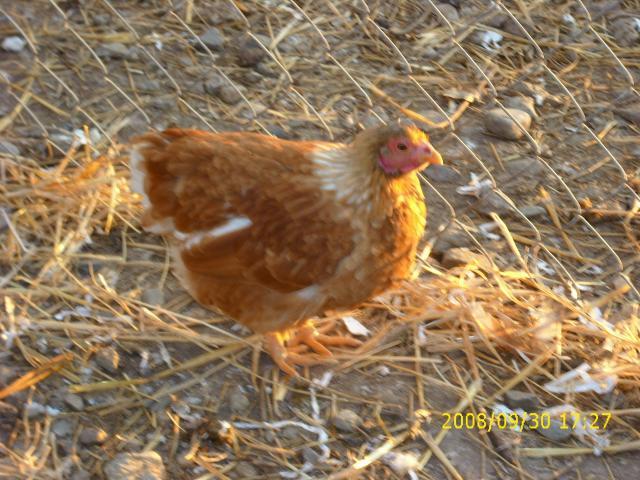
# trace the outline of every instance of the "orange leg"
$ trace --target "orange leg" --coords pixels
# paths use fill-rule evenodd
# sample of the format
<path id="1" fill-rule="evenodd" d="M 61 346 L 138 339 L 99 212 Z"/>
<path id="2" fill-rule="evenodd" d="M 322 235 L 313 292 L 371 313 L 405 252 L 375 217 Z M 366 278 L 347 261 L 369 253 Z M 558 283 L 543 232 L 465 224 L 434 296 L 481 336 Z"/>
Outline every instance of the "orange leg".
<path id="1" fill-rule="evenodd" d="M 264 348 L 271 356 L 276 364 L 286 373 L 292 376 L 297 376 L 294 365 L 309 366 L 333 362 L 332 355 L 327 346 L 338 346 L 357 347 L 361 345 L 360 341 L 350 337 L 338 335 L 328 335 L 327 332 L 333 328 L 333 324 L 316 329 L 310 320 L 300 326 L 288 331 L 267 333 L 264 337 Z M 309 348 L 315 353 L 308 352 Z"/>

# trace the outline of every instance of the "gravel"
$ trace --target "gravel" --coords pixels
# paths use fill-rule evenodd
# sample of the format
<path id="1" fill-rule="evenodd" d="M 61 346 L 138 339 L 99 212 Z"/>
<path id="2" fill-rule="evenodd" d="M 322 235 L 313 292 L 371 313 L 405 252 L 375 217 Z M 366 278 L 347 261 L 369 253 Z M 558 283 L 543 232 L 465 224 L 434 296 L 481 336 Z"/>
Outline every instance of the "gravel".
<path id="1" fill-rule="evenodd" d="M 520 408 L 528 412 L 535 411 L 540 407 L 540 402 L 537 396 L 529 392 L 514 390 L 510 390 L 505 393 L 505 401 L 508 406 L 513 409 L 517 409 Z"/>
<path id="2" fill-rule="evenodd" d="M 333 419 L 333 423 L 336 428 L 337 429 L 342 432 L 349 433 L 357 431 L 362 422 L 360 416 L 355 412 L 349 409 L 341 409 Z"/>
<path id="3" fill-rule="evenodd" d="M 198 38 L 210 49 L 215 51 L 219 51 L 223 50 L 225 42 L 224 36 L 223 36 L 221 31 L 217 28 L 214 27 L 209 29 Z M 196 43 L 196 48 L 201 47 L 200 43 Z"/>
<path id="4" fill-rule="evenodd" d="M 111 373 L 117 372 L 120 366 L 120 357 L 118 352 L 115 347 L 110 346 L 102 349 L 98 351 L 95 355 L 94 359 L 98 366 L 107 371 Z"/>
<path id="5" fill-rule="evenodd" d="M 108 434 L 103 430 L 99 428 L 87 427 L 82 430 L 79 436 L 79 440 L 81 444 L 89 446 L 90 445 L 103 444 L 108 438 Z"/>
<path id="6" fill-rule="evenodd" d="M 166 472 L 162 459 L 158 453 L 151 451 L 152 452 L 132 453 L 121 453 L 117 455 L 110 461 L 105 464 L 104 469 L 104 473 L 107 480 L 164 480 L 166 477 Z"/>
<path id="7" fill-rule="evenodd" d="M 523 137 L 523 133 L 516 123 L 500 108 L 496 108 L 488 111 L 485 115 L 485 129 L 491 134 L 499 138 L 507 140 L 518 140 Z M 531 116 L 526 112 L 512 108 L 507 108 L 510 114 L 526 129 L 530 128 L 532 120 Z"/>
<path id="8" fill-rule="evenodd" d="M 10 36 L 3 39 L 2 44 L 2 48 L 6 51 L 10 52 L 17 53 L 23 50 L 27 43 L 22 37 L 18 36 Z"/>

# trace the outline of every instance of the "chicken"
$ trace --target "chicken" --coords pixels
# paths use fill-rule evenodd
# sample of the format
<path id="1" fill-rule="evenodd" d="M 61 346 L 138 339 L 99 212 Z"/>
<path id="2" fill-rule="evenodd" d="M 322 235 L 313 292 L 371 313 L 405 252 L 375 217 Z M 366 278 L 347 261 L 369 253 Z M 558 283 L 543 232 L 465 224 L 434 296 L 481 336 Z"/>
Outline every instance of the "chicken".
<path id="1" fill-rule="evenodd" d="M 148 231 L 165 236 L 170 244 L 175 273 L 187 291 L 203 306 L 218 310 L 264 336 L 263 346 L 283 372 L 296 375 L 295 365 L 311 365 L 331 355 L 328 346 L 357 346 L 361 342 L 349 337 L 317 332 L 310 319 L 328 310 L 347 310 L 382 292 L 411 273 L 418 243 L 426 224 L 426 207 L 416 172 L 431 164 L 443 163 L 424 132 L 413 126 L 397 125 L 369 128 L 357 134 L 350 145 L 317 141 L 288 141 L 255 133 L 237 132 L 219 134 L 187 129 L 170 129 L 160 133 L 148 133 L 134 139 L 131 151 L 132 189 L 141 194 L 144 210 L 141 225 Z"/>

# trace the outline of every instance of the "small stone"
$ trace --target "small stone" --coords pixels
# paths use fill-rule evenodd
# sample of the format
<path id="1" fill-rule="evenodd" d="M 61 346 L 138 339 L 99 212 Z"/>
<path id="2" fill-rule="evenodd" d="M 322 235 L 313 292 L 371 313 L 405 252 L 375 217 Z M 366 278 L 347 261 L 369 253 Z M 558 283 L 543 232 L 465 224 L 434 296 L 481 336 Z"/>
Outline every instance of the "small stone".
<path id="1" fill-rule="evenodd" d="M 282 437 L 290 441 L 291 444 L 296 444 L 303 443 L 305 440 L 304 436 L 300 428 L 293 426 L 288 426 L 284 428 L 283 427 L 282 431 Z"/>
<path id="2" fill-rule="evenodd" d="M 617 44 L 622 47 L 630 47 L 638 43 L 640 39 L 640 29 L 634 18 L 628 17 L 622 17 L 613 22 L 610 29 L 614 36 Z"/>
<path id="3" fill-rule="evenodd" d="M 93 16 L 92 20 L 95 26 L 104 26 L 112 23 L 112 19 L 110 15 L 106 13 L 98 13 Z"/>
<path id="4" fill-rule="evenodd" d="M 107 480 L 164 480 L 166 476 L 165 468 L 162 459 L 158 453 L 151 451 L 152 452 L 132 453 L 121 453 L 117 455 L 110 461 L 105 464 L 104 469 L 104 473 Z"/>
<path id="5" fill-rule="evenodd" d="M 3 39 L 2 43 L 2 47 L 5 51 L 17 53 L 21 51 L 25 47 L 27 43 L 22 37 L 18 36 L 10 36 Z"/>
<path id="6" fill-rule="evenodd" d="M 164 298 L 164 293 L 162 289 L 158 288 L 153 288 L 147 289 L 142 293 L 142 301 L 150 305 L 158 306 L 163 304 L 165 299 Z"/>
<path id="7" fill-rule="evenodd" d="M 239 461 L 233 471 L 237 476 L 238 479 L 243 479 L 255 477 L 259 475 L 258 471 L 251 463 L 243 461 Z"/>
<path id="8" fill-rule="evenodd" d="M 0 388 L 3 388 L 11 383 L 18 375 L 16 368 L 5 365 L 0 364 Z"/>
<path id="9" fill-rule="evenodd" d="M 214 27 L 209 29 L 203 34 L 199 38 L 208 48 L 212 50 L 219 51 L 223 49 L 225 41 L 221 31 L 217 28 Z M 197 43 L 196 47 L 201 47 L 200 43 Z"/>
<path id="10" fill-rule="evenodd" d="M 511 108 L 515 109 L 520 110 L 529 114 L 533 118 L 537 118 L 537 113 L 535 109 L 535 102 L 534 98 L 522 96 L 513 96 L 511 97 L 506 97 L 503 102 L 505 106 Z"/>
<path id="11" fill-rule="evenodd" d="M 111 373 L 116 373 L 120 365 L 120 357 L 118 352 L 115 347 L 110 346 L 100 350 L 96 353 L 94 358 L 98 366 Z"/>
<path id="12" fill-rule="evenodd" d="M 70 480 L 91 480 L 91 477 L 92 478 L 90 473 L 83 469 L 79 469 L 72 475 Z"/>
<path id="13" fill-rule="evenodd" d="M 544 172 L 545 168 L 542 163 L 533 158 L 526 158 L 518 160 L 514 160 L 506 162 L 505 166 L 510 175 L 514 177 L 519 176 L 539 177 Z"/>
<path id="14" fill-rule="evenodd" d="M 528 412 L 536 411 L 540 405 L 539 399 L 533 394 L 529 392 L 514 390 L 510 390 L 505 393 L 505 403 L 512 409 L 522 409 Z"/>
<path id="15" fill-rule="evenodd" d="M 435 6 L 449 22 L 455 22 L 459 20 L 459 14 L 456 8 L 449 4 L 443 3 L 439 3 Z M 440 24 L 445 24 L 441 17 L 438 13 L 434 11 L 434 15 L 436 16 L 437 20 Z"/>
<path id="16" fill-rule="evenodd" d="M 349 409 L 341 409 L 333 419 L 333 423 L 336 428 L 341 431 L 347 433 L 357 431 L 362 422 L 361 418 L 359 417 L 357 413 Z"/>
<path id="17" fill-rule="evenodd" d="M 448 269 L 460 266 L 471 265 L 478 265 L 489 269 L 490 262 L 486 259 L 484 255 L 474 252 L 467 248 L 461 247 L 459 248 L 453 248 L 444 253 L 441 263 L 443 267 Z"/>
<path id="18" fill-rule="evenodd" d="M 630 105 L 628 108 L 620 109 L 615 109 L 614 112 L 621 117 L 631 123 L 633 123 L 638 126 L 640 126 L 640 103 Z"/>
<path id="19" fill-rule="evenodd" d="M 237 413 L 246 413 L 250 406 L 250 402 L 246 394 L 240 389 L 236 388 L 231 394 L 229 398 L 229 401 L 232 412 Z"/>
<path id="20" fill-rule="evenodd" d="M 255 68 L 256 72 L 257 72 L 263 76 L 269 78 L 274 78 L 278 76 L 278 74 L 276 70 L 270 66 L 265 63 L 259 63 Z"/>
<path id="21" fill-rule="evenodd" d="M 73 409 L 77 411 L 82 411 L 84 408 L 84 403 L 83 399 L 79 395 L 72 393 L 67 393 L 64 397 L 64 402 L 68 405 Z"/>
<path id="22" fill-rule="evenodd" d="M 55 421 L 52 427 L 53 433 L 58 437 L 66 437 L 71 435 L 74 429 L 73 423 L 67 419 L 63 418 Z"/>
<path id="23" fill-rule="evenodd" d="M 274 136 L 279 138 L 288 140 L 292 138 L 292 135 L 284 129 L 276 125 L 272 125 L 274 126 L 268 126 L 266 127 L 269 133 Z"/>
<path id="24" fill-rule="evenodd" d="M 485 127 L 488 132 L 499 138 L 510 140 L 517 140 L 523 137 L 523 133 L 516 123 L 500 108 L 496 108 L 489 111 L 485 114 Z M 509 112 L 526 130 L 530 128 L 532 119 L 528 113 L 518 109 L 508 108 Z"/>
<path id="25" fill-rule="evenodd" d="M 124 44 L 118 42 L 116 43 L 110 43 L 104 44 L 97 48 L 96 52 L 98 56 L 103 57 L 109 59 L 131 59 L 133 54 L 132 50 Z"/>
<path id="26" fill-rule="evenodd" d="M 537 205 L 529 205 L 519 208 L 520 212 L 527 218 L 533 218 L 538 217 L 544 215 L 548 211 L 544 207 Z"/>
<path id="27" fill-rule="evenodd" d="M 559 420 L 555 419 L 551 419 L 550 423 L 549 428 L 540 428 L 535 430 L 543 436 L 553 441 L 560 442 L 564 441 L 570 438 L 572 430 L 565 425 Z"/>
<path id="28" fill-rule="evenodd" d="M 237 62 L 239 66 L 246 67 L 254 67 L 260 63 L 263 59 L 267 57 L 267 54 L 260 44 L 250 36 L 246 36 L 241 42 L 240 40 L 237 55 Z M 270 38 L 260 35 L 255 35 L 266 48 L 270 43 Z"/>
<path id="29" fill-rule="evenodd" d="M 315 465 L 320 462 L 320 456 L 315 450 L 310 447 L 305 447 L 302 449 L 302 453 L 303 461 L 308 464 Z"/>
<path id="30" fill-rule="evenodd" d="M 154 97 L 150 100 L 149 104 L 153 107 L 162 110 L 166 110 L 170 109 L 176 105 L 176 102 L 173 96 L 157 96 L 159 97 Z"/>
<path id="31" fill-rule="evenodd" d="M 474 206 L 477 211 L 489 217 L 491 213 L 495 213 L 499 215 L 505 215 L 510 214 L 513 210 L 504 198 L 493 190 L 489 190 L 482 193 L 478 201 Z"/>
<path id="32" fill-rule="evenodd" d="M 136 82 L 137 89 L 145 91 L 150 92 L 156 91 L 161 88 L 161 84 L 158 80 L 152 79 L 143 79 Z"/>
<path id="33" fill-rule="evenodd" d="M 242 98 L 236 89 L 232 86 L 227 84 L 222 86 L 217 93 L 218 98 L 219 98 L 225 103 L 231 105 L 237 104 Z"/>
<path id="34" fill-rule="evenodd" d="M 436 240 L 432 249 L 433 255 L 441 256 L 449 250 L 453 248 L 462 247 L 469 247 L 473 245 L 473 241 L 470 236 L 457 224 L 453 223 L 437 236 Z"/>
<path id="35" fill-rule="evenodd" d="M 16 156 L 20 155 L 20 151 L 19 148 L 12 143 L 8 141 L 2 140 L 0 140 L 0 154 L 7 154 L 11 155 Z"/>
<path id="36" fill-rule="evenodd" d="M 462 177 L 460 173 L 455 170 L 451 167 L 446 165 L 430 165 L 425 171 L 426 176 L 431 180 L 435 182 L 442 183 L 454 183 L 458 184 L 462 181 Z"/>
<path id="37" fill-rule="evenodd" d="M 221 75 L 217 74 L 213 74 L 203 83 L 204 92 L 210 95 L 218 95 L 220 91 L 223 86 L 228 85 L 228 82 Z"/>
<path id="38" fill-rule="evenodd" d="M 79 436 L 79 440 L 81 444 L 88 445 L 92 445 L 101 444 L 105 442 L 108 438 L 108 434 L 103 430 L 98 428 L 89 427 L 83 429 Z"/>

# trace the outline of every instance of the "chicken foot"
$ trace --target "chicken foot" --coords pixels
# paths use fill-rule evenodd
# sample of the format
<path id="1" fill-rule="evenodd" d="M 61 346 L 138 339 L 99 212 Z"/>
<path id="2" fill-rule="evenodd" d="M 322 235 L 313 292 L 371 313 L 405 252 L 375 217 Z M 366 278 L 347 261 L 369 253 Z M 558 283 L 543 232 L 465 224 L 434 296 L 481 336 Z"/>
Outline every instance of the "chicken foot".
<path id="1" fill-rule="evenodd" d="M 264 348 L 278 366 L 288 375 L 298 376 L 294 366 L 310 366 L 334 362 L 331 351 L 326 346 L 335 346 L 358 347 L 363 343 L 358 340 L 344 335 L 329 335 L 328 332 L 334 328 L 335 324 L 331 323 L 317 329 L 310 320 L 293 329 L 277 332 L 271 332 L 264 335 Z M 310 348 L 314 353 L 309 352 Z"/>

